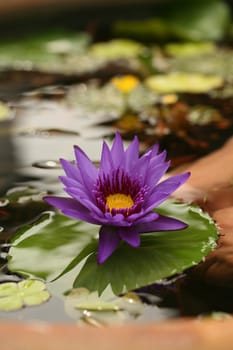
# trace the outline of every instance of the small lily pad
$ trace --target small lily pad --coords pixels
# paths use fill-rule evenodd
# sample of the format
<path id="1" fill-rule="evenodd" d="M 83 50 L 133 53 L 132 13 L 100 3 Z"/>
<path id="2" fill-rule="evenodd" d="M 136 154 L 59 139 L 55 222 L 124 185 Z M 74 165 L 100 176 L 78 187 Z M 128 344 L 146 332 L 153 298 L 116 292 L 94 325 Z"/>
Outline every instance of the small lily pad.
<path id="1" fill-rule="evenodd" d="M 204 93 L 209 91 L 213 89 L 221 87 L 223 84 L 223 80 L 221 77 L 213 75 L 190 74 L 182 73 L 176 72 L 178 73 L 172 73 L 165 75 L 157 75 L 147 78 L 145 82 L 146 86 L 152 90 L 158 93 L 175 93 L 179 92 L 190 93 Z"/>
<path id="2" fill-rule="evenodd" d="M 139 55 L 142 51 L 144 47 L 144 46 L 137 42 L 132 40 L 122 39 L 115 39 L 110 41 L 101 43 L 94 44 L 90 49 L 90 53 L 95 57 L 108 59 L 113 60 L 115 60 L 121 58 L 126 58 L 135 57 Z"/>
<path id="3" fill-rule="evenodd" d="M 17 310 L 25 306 L 34 306 L 39 305 L 47 301 L 50 297 L 50 295 L 46 288 L 45 284 L 41 281 L 37 280 L 26 280 L 18 283 L 10 282 L 0 284 L 0 310 L 6 311 L 10 311 Z"/>
<path id="4" fill-rule="evenodd" d="M 189 42 L 185 43 L 170 43 L 166 45 L 164 49 L 166 53 L 172 56 L 186 56 L 184 57 L 190 56 L 204 54 L 208 53 L 212 53 L 216 51 L 216 47 L 213 43 L 209 42 Z"/>

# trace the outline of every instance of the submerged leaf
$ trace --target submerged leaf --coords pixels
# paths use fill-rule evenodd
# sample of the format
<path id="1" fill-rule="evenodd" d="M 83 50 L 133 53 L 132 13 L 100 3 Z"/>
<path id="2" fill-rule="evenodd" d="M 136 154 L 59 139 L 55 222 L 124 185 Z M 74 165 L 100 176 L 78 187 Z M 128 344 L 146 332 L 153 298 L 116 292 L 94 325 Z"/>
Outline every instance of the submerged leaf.
<path id="1" fill-rule="evenodd" d="M 108 292 L 104 295 L 98 296 L 98 292 L 91 292 L 84 288 L 73 289 L 65 298 L 65 309 L 68 314 L 73 318 L 77 320 L 87 322 L 85 323 L 105 324 L 122 323 L 122 322 L 134 319 L 143 313 L 144 306 L 141 301 L 139 297 L 134 293 L 129 293 L 121 297 L 117 297 Z"/>

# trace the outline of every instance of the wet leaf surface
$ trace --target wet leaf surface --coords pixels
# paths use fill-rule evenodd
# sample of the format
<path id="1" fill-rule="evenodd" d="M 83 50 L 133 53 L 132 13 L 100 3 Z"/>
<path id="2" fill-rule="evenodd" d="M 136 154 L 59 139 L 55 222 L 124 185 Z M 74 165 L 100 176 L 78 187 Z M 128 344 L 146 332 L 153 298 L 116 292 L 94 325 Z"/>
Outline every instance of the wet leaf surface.
<path id="1" fill-rule="evenodd" d="M 181 272 L 197 263 L 214 248 L 217 237 L 217 231 L 213 222 L 207 214 L 201 212 L 199 208 L 191 207 L 184 204 L 177 204 L 172 201 L 167 201 L 159 211 L 165 215 L 171 215 L 189 223 L 189 228 L 181 231 L 167 232 L 157 232 L 141 235 L 141 245 L 139 249 L 134 249 L 123 243 L 117 251 L 102 265 L 97 264 L 96 255 L 98 227 L 70 219 L 60 215 L 45 214 L 40 220 L 31 227 L 22 228 L 12 242 L 12 246 L 9 253 L 11 257 L 8 266 L 10 270 L 24 275 L 38 277 L 50 280 L 67 273 L 81 262 L 81 270 L 74 282 L 75 287 L 84 287 L 92 291 L 96 291 L 100 294 L 110 285 L 114 293 L 119 294 L 140 287 Z M 23 259 L 27 255 L 27 262 Z"/>

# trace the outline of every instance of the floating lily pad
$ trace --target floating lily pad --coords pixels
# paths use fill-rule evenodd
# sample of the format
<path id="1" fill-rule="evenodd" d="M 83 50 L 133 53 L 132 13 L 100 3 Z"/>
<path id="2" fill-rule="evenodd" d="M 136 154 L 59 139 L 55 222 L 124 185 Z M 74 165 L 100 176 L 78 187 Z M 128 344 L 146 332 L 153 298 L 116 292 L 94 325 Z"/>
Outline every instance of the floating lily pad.
<path id="1" fill-rule="evenodd" d="M 10 40 L 1 43 L 0 54 L 0 68 L 26 69 L 38 69 L 44 71 L 63 73 L 68 72 L 71 70 L 75 71 L 75 66 L 71 67 L 67 67 L 67 61 L 72 61 L 74 56 L 76 60 L 77 55 L 83 56 L 90 42 L 90 38 L 88 34 L 84 33 L 48 33 L 30 37 L 30 36 L 16 41 Z"/>
<path id="2" fill-rule="evenodd" d="M 185 57 L 189 56 L 198 55 L 209 53 L 213 53 L 212 54 L 216 51 L 216 47 L 213 43 L 209 42 L 188 42 L 186 43 L 170 43 L 166 45 L 164 49 L 166 53 L 172 56 L 178 56 Z"/>
<path id="3" fill-rule="evenodd" d="M 126 58 L 135 57 L 141 53 L 144 47 L 143 45 L 137 42 L 132 40 L 122 39 L 115 39 L 107 42 L 99 43 L 92 45 L 90 52 L 94 57 L 102 58 L 111 60 L 115 60 L 121 58 Z"/>
<path id="4" fill-rule="evenodd" d="M 26 276 L 35 276 L 47 280 L 51 280 L 58 276 L 74 258 L 78 256 L 80 261 L 93 250 L 93 241 L 96 243 L 95 239 L 98 232 L 97 226 L 91 225 L 87 223 L 73 220 L 61 215 L 56 215 L 52 212 L 48 212 L 43 215 L 35 224 L 26 226 L 19 230 L 13 241 L 13 245 L 10 253 L 11 257 L 9 261 L 10 270 L 16 270 Z M 66 285 L 66 290 L 70 287 Z"/>
<path id="5" fill-rule="evenodd" d="M 92 291 L 96 291 L 100 294 L 110 285 L 114 293 L 117 294 L 150 284 L 156 281 L 181 272 L 199 262 L 216 246 L 217 230 L 212 219 L 198 208 L 178 203 L 168 200 L 157 210 L 164 215 L 175 217 L 189 224 L 187 229 L 179 231 L 157 232 L 141 235 L 141 248 L 135 249 L 123 243 L 104 264 L 98 266 L 96 257 L 97 251 L 97 236 L 99 228 L 96 226 L 76 221 L 60 215 L 45 214 L 41 219 L 32 226 L 28 226 L 18 232 L 18 236 L 14 239 L 9 253 L 10 257 L 8 267 L 12 271 L 20 273 L 24 275 L 38 277 L 48 280 L 64 275 L 80 263 L 80 272 L 74 282 L 75 288 L 84 287 Z"/>
<path id="6" fill-rule="evenodd" d="M 143 39 L 158 39 L 162 40 L 173 39 L 196 41 L 214 41 L 222 39 L 227 31 L 230 23 L 230 10 L 228 6 L 225 2 L 216 0 L 196 0 L 192 2 L 188 2 L 185 0 L 175 1 L 161 2 L 163 10 L 161 14 L 157 13 L 151 14 L 151 18 L 144 20 L 125 20 L 117 21 L 114 26 L 114 32 L 118 35 Z"/>
<path id="7" fill-rule="evenodd" d="M 50 297 L 50 295 L 46 288 L 45 284 L 41 281 L 37 280 L 26 280 L 18 283 L 10 282 L 0 284 L 0 310 L 9 311 L 17 310 L 25 306 L 34 306 L 39 305 L 47 301 Z"/>
<path id="8" fill-rule="evenodd" d="M 22 204 L 31 201 L 42 201 L 43 198 L 46 194 L 46 192 L 39 191 L 38 189 L 34 188 L 27 187 L 21 186 L 17 186 L 19 187 L 15 187 L 8 190 L 5 197 L 6 203 L 9 203 L 7 202 Z"/>
<path id="9" fill-rule="evenodd" d="M 179 56 L 169 59 L 170 71 L 176 71 L 190 73 L 194 73 L 210 75 L 218 75 L 223 78 L 227 80 L 232 79 L 233 75 L 233 56 L 231 51 L 218 48 L 214 54 L 208 53 L 202 54 L 186 57 Z"/>
<path id="10" fill-rule="evenodd" d="M 93 120 L 97 123 L 98 121 L 98 116 L 103 115 L 114 115 L 118 117 L 122 114 L 126 107 L 126 102 L 123 93 L 110 84 L 108 84 L 103 87 L 98 86 L 97 84 L 93 83 L 94 84 L 79 85 L 75 87 L 69 92 L 67 99 L 69 104 L 70 104 L 76 108 L 78 112 L 87 114 L 87 118 L 90 118 L 90 112 L 93 117 Z M 94 118 L 95 114 L 97 118 Z"/>
<path id="11" fill-rule="evenodd" d="M 222 78 L 218 76 L 213 75 L 206 76 L 208 75 L 194 74 L 190 73 L 190 74 L 181 73 L 172 73 L 165 75 L 158 75 L 152 76 L 146 79 L 145 84 L 152 90 L 158 93 L 173 93 L 177 92 L 196 93 L 203 93 L 222 86 L 223 82 Z"/>

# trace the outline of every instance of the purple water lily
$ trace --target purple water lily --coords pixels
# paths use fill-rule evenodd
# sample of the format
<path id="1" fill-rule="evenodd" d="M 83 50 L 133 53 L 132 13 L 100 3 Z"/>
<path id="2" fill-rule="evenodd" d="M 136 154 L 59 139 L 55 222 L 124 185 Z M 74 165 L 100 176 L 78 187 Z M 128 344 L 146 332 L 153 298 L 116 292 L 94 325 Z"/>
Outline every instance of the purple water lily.
<path id="1" fill-rule="evenodd" d="M 139 158 L 139 146 L 138 137 L 135 138 L 125 151 L 120 134 L 117 132 L 111 150 L 105 142 L 103 143 L 100 167 L 96 168 L 84 152 L 77 146 L 73 147 L 77 163 L 73 164 L 61 158 L 61 163 L 66 175 L 59 178 L 65 186 L 65 190 L 70 197 L 46 196 L 45 200 L 50 204 L 58 208 L 67 216 L 101 226 L 99 233 L 98 260 L 99 264 L 103 263 L 114 251 L 122 240 L 135 248 L 140 246 L 140 234 L 157 231 L 178 230 L 186 228 L 186 224 L 176 219 L 163 216 L 153 210 L 164 201 L 181 185 L 188 179 L 189 173 L 173 176 L 161 182 L 158 182 L 168 169 L 170 163 L 165 160 L 167 152 L 158 153 L 158 144 Z"/>

